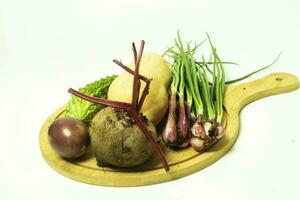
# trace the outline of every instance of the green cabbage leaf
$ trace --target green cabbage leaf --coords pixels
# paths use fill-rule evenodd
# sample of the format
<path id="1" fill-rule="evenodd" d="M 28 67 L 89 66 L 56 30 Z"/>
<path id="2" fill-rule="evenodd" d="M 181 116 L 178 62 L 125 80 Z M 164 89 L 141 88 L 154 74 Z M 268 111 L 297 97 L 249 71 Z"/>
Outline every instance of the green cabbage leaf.
<path id="1" fill-rule="evenodd" d="M 73 95 L 72 95 L 65 108 L 65 112 L 64 113 L 66 117 L 69 117 L 84 121 L 84 122 L 89 123 L 91 120 L 104 106 L 92 103 L 88 101 L 82 99 Z M 79 88 L 79 91 L 87 95 L 95 97 L 103 98 L 107 99 L 107 94 L 109 87 L 113 81 L 117 76 L 118 75 L 114 75 L 110 76 L 107 76 L 91 83 L 86 85 L 85 87 Z"/>

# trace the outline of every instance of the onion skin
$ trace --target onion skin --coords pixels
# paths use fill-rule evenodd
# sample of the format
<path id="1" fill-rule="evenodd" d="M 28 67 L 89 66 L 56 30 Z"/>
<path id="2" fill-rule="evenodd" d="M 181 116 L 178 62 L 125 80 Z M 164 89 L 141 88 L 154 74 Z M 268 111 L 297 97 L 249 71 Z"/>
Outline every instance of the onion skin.
<path id="1" fill-rule="evenodd" d="M 225 130 L 223 126 L 222 125 L 218 125 L 216 129 L 216 134 L 218 139 L 222 138 L 225 134 Z"/>
<path id="2" fill-rule="evenodd" d="M 201 137 L 199 138 L 203 139 L 205 138 L 205 131 L 203 127 L 201 122 L 201 118 L 199 116 L 196 121 L 192 127 L 191 131 L 193 136 L 197 137 Z"/>
<path id="3" fill-rule="evenodd" d="M 177 134 L 176 119 L 177 121 L 176 114 L 176 93 L 174 92 L 172 92 L 169 102 L 169 109 L 167 123 L 165 129 L 163 130 L 162 137 L 164 141 L 165 142 L 169 145 L 170 145 L 174 144 L 177 140 Z"/>
<path id="4" fill-rule="evenodd" d="M 190 141 L 190 144 L 196 151 L 201 152 L 204 150 L 205 145 L 205 141 L 197 137 L 192 137 Z"/>
<path id="5" fill-rule="evenodd" d="M 189 125 L 188 125 L 189 123 L 187 119 L 186 113 L 186 109 L 184 97 L 183 95 L 179 97 L 179 117 L 178 122 L 179 130 L 179 134 L 181 138 L 181 140 L 184 140 L 188 138 L 188 133 Z"/>
<path id="6" fill-rule="evenodd" d="M 51 124 L 48 130 L 48 140 L 52 148 L 61 156 L 65 158 L 77 158 L 81 156 L 85 153 L 87 148 L 90 143 L 90 139 L 87 125 L 83 122 L 79 120 L 71 118 L 59 118 Z"/>

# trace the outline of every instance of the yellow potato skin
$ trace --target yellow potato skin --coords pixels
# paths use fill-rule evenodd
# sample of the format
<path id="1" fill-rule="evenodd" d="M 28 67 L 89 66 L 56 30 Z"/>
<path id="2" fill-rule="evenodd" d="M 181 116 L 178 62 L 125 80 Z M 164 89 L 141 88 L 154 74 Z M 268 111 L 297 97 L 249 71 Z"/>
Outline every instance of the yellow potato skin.
<path id="1" fill-rule="evenodd" d="M 149 94 L 147 96 L 142 107 L 141 111 L 155 126 L 160 122 L 167 110 L 168 106 L 168 90 L 171 78 L 171 73 L 168 62 L 159 55 L 154 53 L 144 53 L 141 60 L 140 67 L 140 74 L 148 78 L 152 78 L 153 79 L 150 84 Z M 125 71 L 118 77 L 113 81 L 109 88 L 108 93 L 108 99 L 118 101 L 124 102 L 131 103 L 132 97 L 133 76 Z M 145 83 L 141 80 L 140 97 L 145 86 Z M 136 66 L 132 63 L 128 66 L 132 69 Z"/>

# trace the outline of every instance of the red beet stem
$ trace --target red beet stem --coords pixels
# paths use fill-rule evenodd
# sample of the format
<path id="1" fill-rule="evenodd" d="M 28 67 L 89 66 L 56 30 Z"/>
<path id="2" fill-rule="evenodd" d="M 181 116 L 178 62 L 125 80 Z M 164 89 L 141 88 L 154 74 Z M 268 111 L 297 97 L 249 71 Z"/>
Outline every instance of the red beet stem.
<path id="1" fill-rule="evenodd" d="M 71 88 L 69 88 L 68 92 L 74 95 L 90 102 L 103 105 L 112 107 L 118 109 L 122 109 L 128 112 L 129 116 L 133 119 L 136 125 L 141 129 L 145 136 L 148 140 L 153 146 L 155 150 L 158 154 L 163 166 L 167 172 L 169 170 L 169 166 L 161 148 L 157 142 L 156 142 L 151 133 L 147 128 L 139 117 L 140 110 L 146 97 L 149 92 L 149 86 L 152 79 L 149 79 L 139 74 L 139 67 L 143 52 L 145 42 L 142 39 L 139 53 L 137 56 L 135 45 L 132 46 L 134 55 L 135 63 L 135 72 L 117 60 L 112 61 L 134 76 L 133 85 L 132 100 L 132 104 L 121 102 L 108 100 L 95 97 L 88 96 L 82 93 Z M 146 84 L 141 97 L 141 101 L 138 101 L 139 95 L 140 83 L 140 79 L 147 83 Z M 175 99 L 176 102 L 176 96 Z M 175 127 L 176 129 L 176 124 Z"/>
<path id="2" fill-rule="evenodd" d="M 71 88 L 69 88 L 68 91 L 70 93 L 85 100 L 89 101 L 93 103 L 99 104 L 112 107 L 114 108 L 121 109 L 128 111 L 131 107 L 131 104 L 126 103 L 122 102 L 114 101 L 109 100 L 95 97 L 89 96 L 86 95 L 82 93 Z"/>
<path id="3" fill-rule="evenodd" d="M 127 112 L 135 122 L 136 124 L 142 131 L 150 143 L 151 143 L 155 150 L 158 154 L 163 166 L 165 170 L 165 171 L 169 171 L 169 166 L 167 161 L 163 153 L 161 148 L 157 142 L 153 137 L 151 133 L 144 124 L 139 117 L 136 112 L 136 111 L 131 110 Z"/>
<path id="4" fill-rule="evenodd" d="M 134 41 L 132 44 L 132 48 L 134 57 L 135 70 L 133 74 L 134 78 L 133 83 L 133 91 L 136 91 L 136 94 L 132 93 L 132 108 L 136 110 L 138 106 L 138 102 L 140 87 L 140 80 L 138 76 L 139 74 L 139 68 L 138 61 L 137 52 Z"/>
<path id="5" fill-rule="evenodd" d="M 134 41 L 132 44 L 132 48 L 134 57 L 134 62 L 136 66 L 137 63 L 137 53 Z"/>
<path id="6" fill-rule="evenodd" d="M 145 99 L 146 97 L 149 93 L 150 81 L 151 83 L 152 79 L 148 79 L 146 82 L 146 85 L 144 89 L 143 90 L 142 95 L 139 102 L 137 110 L 137 113 L 140 113 L 142 107 Z"/>
<path id="7" fill-rule="evenodd" d="M 138 78 L 146 83 L 146 85 L 144 89 L 141 97 L 139 102 L 137 110 L 138 112 L 139 113 L 141 109 L 143 104 L 146 97 L 149 92 L 150 83 L 152 80 L 153 79 L 148 79 L 148 78 L 139 74 L 138 77 Z M 133 75 L 136 73 L 131 69 L 125 65 L 121 62 L 115 59 L 114 58 L 113 62 L 120 66 L 122 68 L 129 73 Z"/>
<path id="8" fill-rule="evenodd" d="M 133 75 L 134 75 L 135 72 L 131 69 L 125 65 L 121 62 L 115 59 L 114 58 L 113 62 L 120 66 L 122 68 L 129 73 Z M 139 74 L 139 79 L 144 80 L 142 81 L 147 82 L 149 79 L 144 76 L 143 76 Z"/>
<path id="9" fill-rule="evenodd" d="M 140 46 L 138 57 L 137 61 L 137 65 L 139 66 L 141 61 L 144 48 L 145 44 L 145 42 L 146 41 L 142 40 Z"/>
<path id="10" fill-rule="evenodd" d="M 136 61 L 135 64 L 135 70 L 133 82 L 132 102 L 132 108 L 135 110 L 137 110 L 139 98 L 140 84 L 140 79 L 138 77 L 139 73 L 140 63 L 142 56 L 143 51 L 145 42 L 142 39 L 141 43 L 138 56 Z M 135 45 L 133 45 L 134 50 L 135 49 Z"/>

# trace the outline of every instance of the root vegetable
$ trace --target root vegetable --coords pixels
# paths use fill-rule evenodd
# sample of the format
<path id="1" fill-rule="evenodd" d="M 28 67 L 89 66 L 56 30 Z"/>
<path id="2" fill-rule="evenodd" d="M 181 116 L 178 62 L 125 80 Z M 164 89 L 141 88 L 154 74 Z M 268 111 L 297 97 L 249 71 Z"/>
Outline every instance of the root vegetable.
<path id="1" fill-rule="evenodd" d="M 96 114 L 96 115 L 92 120 L 89 129 L 91 139 L 91 143 L 93 147 L 97 161 L 99 166 L 104 166 L 109 165 L 121 167 L 130 167 L 142 164 L 152 156 L 154 152 L 152 146 L 139 128 L 125 111 L 108 107 L 106 107 Z M 144 120 L 144 123 L 148 130 L 152 133 L 152 137 L 156 140 L 157 139 L 156 130 L 153 124 L 148 120 L 144 117 L 140 117 Z"/>
<path id="2" fill-rule="evenodd" d="M 168 106 L 168 89 L 171 77 L 171 72 L 169 68 L 168 64 L 160 55 L 152 53 L 145 53 L 142 57 L 140 64 L 139 73 L 144 76 L 152 79 L 151 83 L 151 87 L 149 89 L 149 93 L 147 97 L 144 101 L 141 111 L 155 126 L 160 122 L 167 110 Z M 133 85 L 132 86 L 133 79 L 132 75 L 128 72 L 124 72 L 118 77 L 113 81 L 109 88 L 108 93 L 108 99 L 115 101 L 127 102 L 128 103 L 132 101 L 132 97 Z M 141 82 L 139 92 L 139 98 L 141 98 L 142 92 L 146 85 L 144 82 Z M 130 69 L 134 69 L 134 62 L 129 65 Z"/>
<path id="3" fill-rule="evenodd" d="M 204 140 L 199 138 L 200 137 L 192 137 L 190 141 L 190 145 L 197 151 L 200 152 L 204 149 L 205 145 L 205 141 Z"/>
<path id="4" fill-rule="evenodd" d="M 177 122 L 176 115 L 176 93 L 174 92 L 172 92 L 169 102 L 169 109 L 167 123 L 164 129 L 162 134 L 162 138 L 166 144 L 172 145 L 176 143 L 177 139 L 177 133 L 176 120 Z"/>
<path id="5" fill-rule="evenodd" d="M 160 146 L 153 135 L 153 125 L 142 117 L 143 116 L 140 112 L 140 110 L 143 106 L 144 101 L 147 101 L 146 97 L 149 93 L 149 87 L 151 79 L 149 79 L 139 73 L 140 63 L 142 56 L 145 42 L 142 39 L 140 49 L 138 55 L 133 42 L 133 49 L 135 69 L 134 71 L 120 62 L 121 61 L 113 60 L 117 64 L 130 74 L 135 77 L 132 79 L 133 85 L 131 88 L 131 103 L 124 102 L 99 98 L 95 97 L 88 96 L 82 93 L 71 88 L 68 91 L 72 94 L 85 100 L 98 104 L 111 107 L 117 109 L 121 113 L 125 113 L 139 129 L 140 136 L 134 136 L 137 131 L 132 131 L 132 127 L 124 127 L 124 129 L 116 129 L 122 131 L 116 131 L 114 135 L 118 138 L 113 140 L 120 141 L 120 138 L 123 138 L 123 133 L 126 135 L 131 132 L 134 134 L 131 136 L 135 142 L 139 144 L 134 146 L 140 146 L 145 144 L 141 138 L 146 138 L 153 149 L 158 155 L 166 171 L 170 170 L 166 159 Z M 97 155 L 98 159 L 103 161 L 104 164 L 110 164 L 120 166 L 130 166 L 140 164 L 141 160 L 136 163 L 127 163 L 127 161 L 122 158 L 123 159 L 121 162 L 120 158 L 111 158 L 114 159 L 119 159 L 119 162 L 114 162 L 117 160 L 111 160 L 103 159 L 102 155 Z M 93 135 L 97 137 L 101 137 L 103 129 L 102 128 L 110 124 L 103 121 L 99 127 L 99 122 L 94 123 L 94 128 L 90 130 L 98 134 L 93 133 Z M 118 149 L 125 143 L 120 142 L 116 143 L 119 148 L 111 148 L 111 145 L 107 146 L 109 150 L 114 151 L 109 154 L 112 155 L 118 155 Z M 146 83 L 141 96 L 139 100 L 139 89 L 141 85 L 140 79 L 141 80 Z M 115 121 L 111 121 L 111 124 L 120 124 L 114 118 Z M 111 137 L 110 141 L 104 141 L 107 143 L 112 143 L 113 139 Z M 122 92 L 122 88 L 118 88 L 118 92 Z M 125 115 L 121 115 L 121 119 L 125 119 Z M 104 120 L 109 120 L 109 118 L 103 117 Z M 137 155 L 142 152 L 137 152 L 133 155 Z M 97 139 L 93 139 L 93 141 L 102 141 Z M 111 116 L 118 116 L 112 113 L 111 113 Z M 98 145 L 93 147 L 94 149 L 98 148 Z M 132 146 L 132 150 L 137 150 Z M 144 161 L 145 158 L 139 158 Z M 150 154 L 149 151 L 146 155 Z"/>

